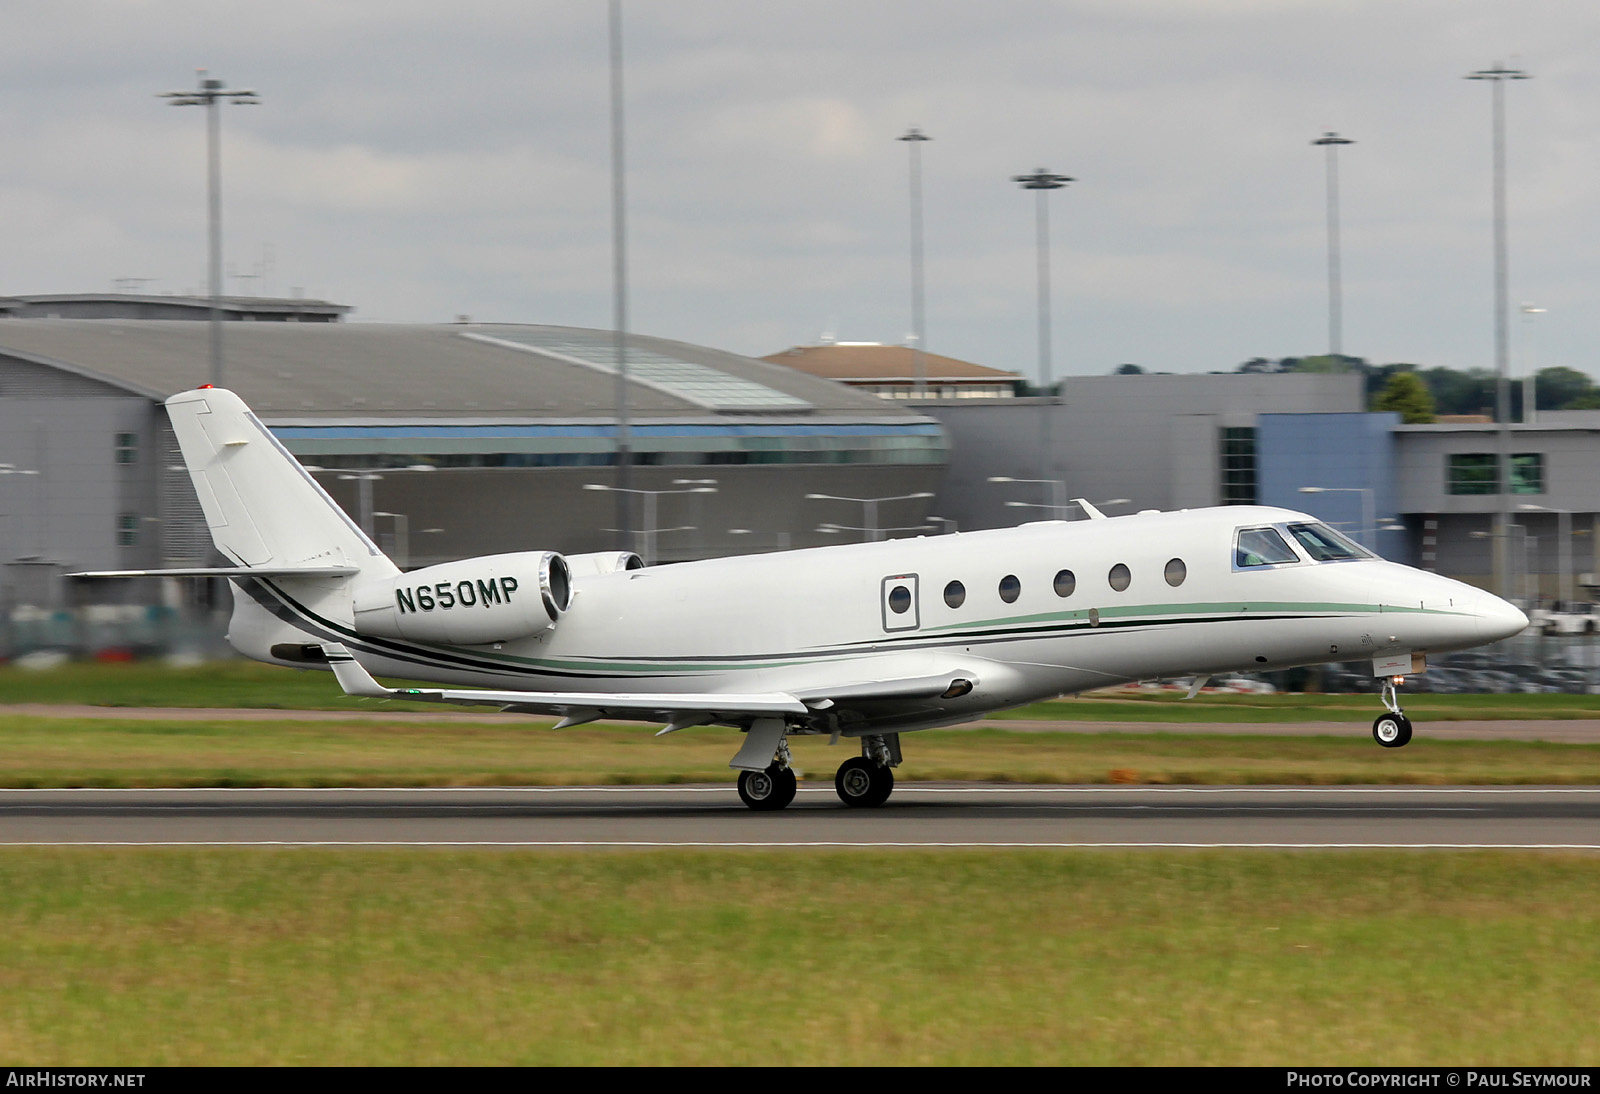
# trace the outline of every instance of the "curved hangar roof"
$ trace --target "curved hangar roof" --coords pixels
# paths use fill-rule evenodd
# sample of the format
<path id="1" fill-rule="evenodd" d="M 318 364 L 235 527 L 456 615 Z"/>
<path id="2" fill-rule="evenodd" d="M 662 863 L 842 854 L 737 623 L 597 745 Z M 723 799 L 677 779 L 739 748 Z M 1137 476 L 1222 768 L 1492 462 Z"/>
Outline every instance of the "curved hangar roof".
<path id="1" fill-rule="evenodd" d="M 276 420 L 466 418 L 612 418 L 614 411 L 616 365 L 611 332 L 581 328 L 500 324 L 419 325 L 228 323 L 225 330 L 225 382 L 265 418 Z M 742 417 L 914 419 L 914 415 L 845 386 L 752 358 L 660 338 L 632 335 L 628 340 L 630 414 L 641 419 Z M 205 382 L 209 373 L 209 325 L 190 321 L 0 319 L 0 353 L 60 368 L 158 399 Z"/>

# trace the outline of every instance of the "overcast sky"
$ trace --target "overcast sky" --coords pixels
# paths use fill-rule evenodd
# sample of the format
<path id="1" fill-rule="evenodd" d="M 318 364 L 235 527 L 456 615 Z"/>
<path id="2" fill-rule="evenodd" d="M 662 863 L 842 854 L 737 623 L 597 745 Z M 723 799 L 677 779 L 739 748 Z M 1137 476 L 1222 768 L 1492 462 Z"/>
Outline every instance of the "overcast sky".
<path id="1" fill-rule="evenodd" d="M 1345 277 L 1345 351 L 1377 361 L 1478 368 L 1493 365 L 1490 86 L 1461 77 L 1500 61 L 1535 77 L 1508 85 L 1511 308 L 1533 301 L 1548 314 L 1512 322 L 1514 375 L 1531 361 L 1595 371 L 1600 332 L 1600 5 L 1572 0 L 1126 0 L 1065 2 L 910 0 L 634 0 L 624 12 L 632 329 L 758 356 L 823 338 L 901 342 L 911 325 L 907 126 L 923 127 L 928 350 L 1034 375 L 1037 366 L 1034 199 L 1009 180 L 1040 165 L 1080 180 L 1051 196 L 1056 373 L 1105 373 L 1124 361 L 1167 372 L 1229 369 L 1246 359 L 1327 351 L 1324 153 L 1309 142 L 1330 128 L 1358 142 L 1340 151 Z M 316 296 L 355 306 L 355 321 L 507 321 L 609 327 L 612 313 L 606 3 L 601 0 L 371 0 L 240 2 L 12 0 L 0 39 L 0 293 L 106 291 L 120 278 L 149 278 L 147 292 L 199 291 L 205 285 L 204 112 L 166 105 L 155 93 L 193 87 L 197 66 L 264 101 L 223 111 L 226 261 L 232 291 Z"/>

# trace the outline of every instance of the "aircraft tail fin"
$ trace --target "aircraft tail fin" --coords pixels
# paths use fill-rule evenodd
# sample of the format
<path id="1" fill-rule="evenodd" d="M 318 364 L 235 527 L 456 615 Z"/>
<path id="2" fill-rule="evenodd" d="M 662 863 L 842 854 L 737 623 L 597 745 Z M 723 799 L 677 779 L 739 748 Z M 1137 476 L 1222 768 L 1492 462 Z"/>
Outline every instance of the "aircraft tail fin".
<path id="1" fill-rule="evenodd" d="M 184 459 L 217 549 L 235 565 L 252 569 L 353 568 L 364 576 L 387 576 L 400 572 L 390 561 L 232 391 L 208 387 L 176 394 L 165 403 Z"/>

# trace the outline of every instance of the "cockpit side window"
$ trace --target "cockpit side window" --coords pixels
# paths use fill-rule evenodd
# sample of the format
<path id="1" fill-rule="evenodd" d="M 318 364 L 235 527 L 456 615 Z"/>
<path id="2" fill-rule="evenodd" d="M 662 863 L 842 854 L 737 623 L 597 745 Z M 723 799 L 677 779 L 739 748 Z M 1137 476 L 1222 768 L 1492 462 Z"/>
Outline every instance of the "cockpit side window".
<path id="1" fill-rule="evenodd" d="M 1301 562 L 1299 558 L 1277 530 L 1271 527 L 1239 529 L 1236 536 L 1234 564 L 1236 568 L 1256 567 Z"/>
<path id="2" fill-rule="evenodd" d="M 1287 529 L 1312 559 L 1319 562 L 1371 557 L 1370 553 L 1321 523 L 1298 523 L 1287 525 Z"/>

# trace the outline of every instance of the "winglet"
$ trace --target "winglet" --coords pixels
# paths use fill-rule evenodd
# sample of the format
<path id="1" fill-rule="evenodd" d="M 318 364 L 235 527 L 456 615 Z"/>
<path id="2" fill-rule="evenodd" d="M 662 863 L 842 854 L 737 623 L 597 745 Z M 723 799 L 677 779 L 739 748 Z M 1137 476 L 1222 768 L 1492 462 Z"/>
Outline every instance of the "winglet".
<path id="1" fill-rule="evenodd" d="M 339 643 L 323 643 L 322 647 L 326 660 L 346 695 L 383 698 L 394 698 L 396 691 L 381 686 L 364 667 L 358 662 L 344 645 Z"/>

